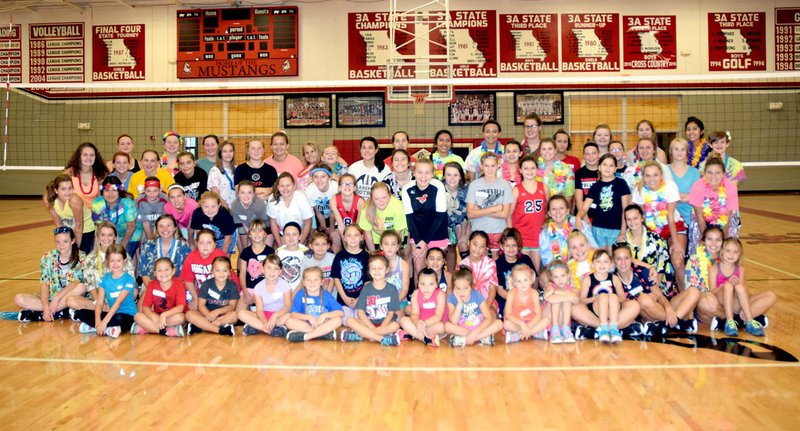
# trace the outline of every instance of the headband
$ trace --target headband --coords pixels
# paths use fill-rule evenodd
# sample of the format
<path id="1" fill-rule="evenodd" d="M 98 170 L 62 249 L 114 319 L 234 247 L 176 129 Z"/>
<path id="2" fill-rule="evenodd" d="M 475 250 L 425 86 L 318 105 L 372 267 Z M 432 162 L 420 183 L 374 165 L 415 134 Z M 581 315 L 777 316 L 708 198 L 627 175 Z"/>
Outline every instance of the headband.
<path id="1" fill-rule="evenodd" d="M 310 173 L 311 173 L 312 177 L 315 173 L 319 172 L 323 172 L 329 176 L 331 176 L 332 175 L 330 170 L 326 168 L 322 167 L 319 167 L 312 169 Z"/>
<path id="2" fill-rule="evenodd" d="M 178 189 L 182 191 L 184 191 L 183 187 L 181 185 L 177 184 L 174 184 L 169 187 L 168 188 L 167 192 L 169 193 L 170 191 L 174 189 Z"/>
<path id="3" fill-rule="evenodd" d="M 107 183 L 102 186 L 102 190 L 105 191 L 118 191 L 122 188 L 119 185 L 111 183 Z"/>
<path id="4" fill-rule="evenodd" d="M 180 142 L 181 137 L 179 133 L 175 131 L 169 131 L 165 133 L 164 133 L 162 137 L 162 142 L 165 142 L 168 137 L 171 136 L 176 136 Z"/>
<path id="5" fill-rule="evenodd" d="M 144 183 L 145 188 L 150 187 L 155 187 L 160 188 L 160 181 L 158 180 L 149 180 Z"/>

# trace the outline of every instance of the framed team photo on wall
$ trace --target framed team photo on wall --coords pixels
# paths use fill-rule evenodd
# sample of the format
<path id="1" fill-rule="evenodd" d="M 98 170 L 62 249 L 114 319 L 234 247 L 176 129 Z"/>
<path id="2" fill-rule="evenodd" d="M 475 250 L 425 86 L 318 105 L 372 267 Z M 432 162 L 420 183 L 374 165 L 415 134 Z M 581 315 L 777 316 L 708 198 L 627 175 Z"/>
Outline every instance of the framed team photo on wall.
<path id="1" fill-rule="evenodd" d="M 547 91 L 545 92 L 514 92 L 515 120 L 515 124 L 522 125 L 526 116 L 531 113 L 535 113 L 539 115 L 543 124 L 563 124 L 563 92 L 559 91 Z"/>
<path id="2" fill-rule="evenodd" d="M 351 94 L 336 94 L 336 127 L 385 127 L 385 102 L 383 93 L 367 93 Z"/>
<path id="3" fill-rule="evenodd" d="M 284 96 L 284 119 L 286 128 L 328 128 L 332 127 L 332 99 L 331 95 L 290 95 Z"/>
<path id="4" fill-rule="evenodd" d="M 452 126 L 455 125 L 480 125 L 488 119 L 496 119 L 497 115 L 496 106 L 496 94 L 493 92 L 462 92 L 456 91 L 453 102 L 449 103 L 448 114 L 448 124 Z"/>

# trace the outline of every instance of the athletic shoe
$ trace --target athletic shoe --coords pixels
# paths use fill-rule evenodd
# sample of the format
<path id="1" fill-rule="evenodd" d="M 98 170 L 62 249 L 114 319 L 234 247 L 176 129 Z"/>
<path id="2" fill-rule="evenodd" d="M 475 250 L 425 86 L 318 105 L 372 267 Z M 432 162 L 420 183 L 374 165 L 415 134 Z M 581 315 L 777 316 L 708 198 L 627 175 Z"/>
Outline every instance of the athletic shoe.
<path id="1" fill-rule="evenodd" d="M 245 324 L 243 327 L 242 334 L 245 336 L 255 335 L 260 333 L 263 332 L 259 330 L 248 324 Z M 283 336 L 285 337 L 285 333 Z"/>
<path id="2" fill-rule="evenodd" d="M 480 340 L 479 343 L 480 345 L 493 346 L 496 344 L 494 335 L 492 334 Z"/>
<path id="3" fill-rule="evenodd" d="M 505 335 L 505 343 L 508 344 L 516 343 L 521 341 L 521 337 L 519 333 L 511 331 L 507 331 Z"/>
<path id="4" fill-rule="evenodd" d="M 106 327 L 104 334 L 112 338 L 117 338 L 120 336 L 121 332 L 121 327 L 119 326 L 114 326 L 110 327 Z"/>
<path id="5" fill-rule="evenodd" d="M 68 312 L 69 314 L 70 319 L 73 321 L 78 322 L 79 320 L 76 315 L 77 310 L 70 308 Z"/>
<path id="6" fill-rule="evenodd" d="M 198 334 L 203 332 L 203 329 L 191 323 L 187 323 L 186 333 L 187 335 L 191 335 Z"/>
<path id="7" fill-rule="evenodd" d="M 165 335 L 169 337 L 183 337 L 185 334 L 182 325 L 176 325 L 172 326 L 169 326 L 165 328 Z"/>
<path id="8" fill-rule="evenodd" d="M 639 340 L 646 336 L 647 326 L 639 322 L 632 322 L 629 326 L 620 331 L 620 335 L 626 339 Z"/>
<path id="9" fill-rule="evenodd" d="M 53 320 L 57 320 L 69 317 L 70 316 L 68 310 L 70 309 L 63 309 L 54 313 L 53 314 Z"/>
<path id="10" fill-rule="evenodd" d="M 223 325 L 219 327 L 219 334 L 222 335 L 230 336 L 234 336 L 235 334 L 234 326 L 230 324 L 226 324 L 228 325 Z"/>
<path id="11" fill-rule="evenodd" d="M 711 322 L 710 320 L 709 327 L 710 331 L 719 331 L 722 327 L 721 323 L 721 319 L 719 319 L 715 316 L 716 317 L 712 317 Z"/>
<path id="12" fill-rule="evenodd" d="M 336 331 L 334 330 L 330 332 L 319 338 L 323 340 L 335 341 L 336 339 Z"/>
<path id="13" fill-rule="evenodd" d="M 754 320 L 760 324 L 762 328 L 767 328 L 769 325 L 769 320 L 767 315 L 766 314 L 762 314 L 762 315 L 757 316 L 752 320 Z"/>
<path id="14" fill-rule="evenodd" d="M 560 330 L 557 326 L 553 326 L 551 329 L 550 336 L 550 340 L 551 344 L 560 344 L 564 341 Z"/>
<path id="15" fill-rule="evenodd" d="M 79 327 L 79 332 L 82 333 L 88 334 L 89 333 L 96 333 L 96 329 L 95 328 L 90 326 L 86 323 L 81 323 Z"/>
<path id="16" fill-rule="evenodd" d="M 414 339 L 414 337 L 410 334 L 407 332 L 403 330 L 400 330 L 397 332 L 399 336 L 400 334 L 400 340 L 403 341 L 410 341 Z"/>
<path id="17" fill-rule="evenodd" d="M 545 328 L 545 330 L 543 330 L 538 333 L 534 333 L 531 337 L 537 340 L 542 340 L 547 341 L 548 339 L 548 332 Z"/>
<path id="18" fill-rule="evenodd" d="M 426 345 L 431 345 L 435 347 L 439 347 L 440 345 L 440 339 L 438 335 L 437 335 L 432 339 L 431 339 L 427 337 L 423 337 L 423 343 Z"/>
<path id="19" fill-rule="evenodd" d="M 130 329 L 130 333 L 136 335 L 143 335 L 147 334 L 147 331 L 143 328 L 140 327 L 137 323 L 133 323 Z"/>
<path id="20" fill-rule="evenodd" d="M 286 327 L 280 326 L 275 326 L 270 333 L 271 336 L 276 337 L 280 337 L 282 338 L 287 336 L 288 330 Z"/>
<path id="21" fill-rule="evenodd" d="M 0 319 L 5 320 L 10 320 L 15 321 L 19 320 L 19 318 L 20 312 L 0 312 Z"/>
<path id="22" fill-rule="evenodd" d="M 452 335 L 450 341 L 451 346 L 454 347 L 465 347 L 466 345 L 466 337 L 454 335 Z"/>
<path id="23" fill-rule="evenodd" d="M 563 326 L 561 330 L 561 334 L 563 339 L 563 343 L 573 343 L 577 342 L 572 332 L 569 327 L 565 325 L 566 326 Z"/>
<path id="24" fill-rule="evenodd" d="M 622 340 L 622 335 L 618 328 L 615 327 L 610 329 L 610 342 L 615 344 L 621 342 Z M 633 323 L 637 323 L 639 322 L 635 322 Z"/>
<path id="25" fill-rule="evenodd" d="M 731 337 L 738 336 L 738 326 L 735 320 L 731 319 L 726 321 L 724 329 L 725 335 Z"/>
<path id="26" fill-rule="evenodd" d="M 754 336 L 760 336 L 758 337 L 764 336 L 764 332 L 761 324 L 754 319 L 753 319 L 746 323 L 745 328 L 746 332 Z"/>
<path id="27" fill-rule="evenodd" d="M 363 339 L 359 334 L 352 330 L 344 330 L 341 334 L 341 341 L 344 342 L 358 342 L 363 340 Z"/>
<path id="28" fill-rule="evenodd" d="M 43 320 L 42 312 L 38 311 L 28 310 L 23 309 L 18 313 L 17 320 L 21 322 L 28 322 L 39 321 Z"/>
<path id="29" fill-rule="evenodd" d="M 399 346 L 400 342 L 400 336 L 396 333 L 392 334 L 384 335 L 380 342 L 381 346 Z"/>
<path id="30" fill-rule="evenodd" d="M 652 322 L 647 322 L 645 332 L 646 336 L 651 338 L 658 339 L 662 339 L 668 332 L 669 328 L 664 321 L 654 321 Z"/>
<path id="31" fill-rule="evenodd" d="M 598 338 L 600 342 L 607 343 L 611 342 L 611 335 L 608 329 L 602 329 L 602 328 L 597 330 Z"/>
<path id="32" fill-rule="evenodd" d="M 301 342 L 305 341 L 305 333 L 304 333 L 300 331 L 289 331 L 286 337 L 288 341 L 293 342 Z"/>
<path id="33" fill-rule="evenodd" d="M 683 331 L 692 334 L 697 332 L 698 328 L 697 319 L 687 320 L 679 319 L 677 324 L 675 328 L 680 331 Z"/>

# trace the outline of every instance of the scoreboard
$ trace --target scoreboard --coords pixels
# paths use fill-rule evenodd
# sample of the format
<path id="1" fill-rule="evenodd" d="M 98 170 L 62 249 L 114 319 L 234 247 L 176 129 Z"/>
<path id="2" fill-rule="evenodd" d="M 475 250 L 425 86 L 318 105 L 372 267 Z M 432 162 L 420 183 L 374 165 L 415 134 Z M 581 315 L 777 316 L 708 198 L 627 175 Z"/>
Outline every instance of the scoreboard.
<path id="1" fill-rule="evenodd" d="M 213 9 L 177 10 L 177 75 L 178 79 L 289 76 L 298 76 L 298 8 L 294 6 L 278 7 L 228 8 Z"/>

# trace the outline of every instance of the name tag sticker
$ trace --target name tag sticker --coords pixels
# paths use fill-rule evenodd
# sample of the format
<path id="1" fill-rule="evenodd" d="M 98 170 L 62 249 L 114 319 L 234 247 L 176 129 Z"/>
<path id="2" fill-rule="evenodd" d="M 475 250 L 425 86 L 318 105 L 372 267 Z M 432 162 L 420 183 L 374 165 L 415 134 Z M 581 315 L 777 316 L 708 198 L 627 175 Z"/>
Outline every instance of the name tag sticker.
<path id="1" fill-rule="evenodd" d="M 153 290 L 152 293 L 155 296 L 162 298 L 166 298 L 166 293 L 160 290 Z"/>
<path id="2" fill-rule="evenodd" d="M 436 303 L 434 302 L 425 302 L 422 304 L 422 308 L 428 310 L 437 308 L 436 307 Z"/>
<path id="3" fill-rule="evenodd" d="M 208 291 L 208 295 L 212 298 L 216 300 L 219 300 L 220 298 L 220 294 L 210 289 Z"/>

